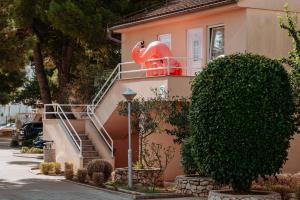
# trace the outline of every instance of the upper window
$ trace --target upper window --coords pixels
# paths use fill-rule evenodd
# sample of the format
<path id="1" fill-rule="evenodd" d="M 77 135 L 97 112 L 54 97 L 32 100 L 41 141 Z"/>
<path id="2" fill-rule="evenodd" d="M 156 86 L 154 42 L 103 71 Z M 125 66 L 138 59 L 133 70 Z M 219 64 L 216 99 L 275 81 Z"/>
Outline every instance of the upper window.
<path id="1" fill-rule="evenodd" d="M 164 43 L 171 49 L 171 34 L 162 34 L 164 35 L 159 35 L 158 38 L 158 40 Z"/>
<path id="2" fill-rule="evenodd" d="M 218 27 L 213 27 L 209 28 L 209 60 L 212 60 L 218 57 L 219 56 L 224 55 L 224 26 L 216 26 Z"/>

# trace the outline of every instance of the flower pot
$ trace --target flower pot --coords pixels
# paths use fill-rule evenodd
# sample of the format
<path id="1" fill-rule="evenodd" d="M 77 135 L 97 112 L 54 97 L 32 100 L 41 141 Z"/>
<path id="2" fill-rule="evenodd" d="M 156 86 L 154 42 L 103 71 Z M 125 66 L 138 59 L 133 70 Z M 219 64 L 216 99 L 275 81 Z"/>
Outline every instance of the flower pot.
<path id="1" fill-rule="evenodd" d="M 213 190 L 215 191 L 210 191 L 209 194 L 208 200 L 250 200 L 248 199 L 255 200 L 281 200 L 281 196 L 277 193 L 273 192 L 253 191 L 249 194 L 235 194 L 231 191 L 225 190 Z"/>

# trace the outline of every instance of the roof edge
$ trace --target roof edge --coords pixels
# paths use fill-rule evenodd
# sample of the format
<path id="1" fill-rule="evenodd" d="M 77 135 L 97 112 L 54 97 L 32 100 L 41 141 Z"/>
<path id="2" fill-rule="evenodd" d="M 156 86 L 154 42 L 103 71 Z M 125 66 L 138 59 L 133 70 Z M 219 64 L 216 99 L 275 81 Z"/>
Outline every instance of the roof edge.
<path id="1" fill-rule="evenodd" d="M 151 22 L 162 19 L 164 19 L 180 15 L 183 15 L 193 13 L 198 11 L 207 10 L 213 8 L 230 5 L 236 3 L 238 3 L 239 0 L 230 0 L 227 2 L 220 2 L 207 5 L 199 7 L 200 6 L 192 7 L 187 9 L 183 9 L 175 11 L 176 12 L 171 12 L 160 15 L 147 18 L 142 18 L 138 20 L 130 22 L 125 23 L 121 23 L 114 25 L 111 27 L 108 28 L 112 31 L 113 31 L 127 28 L 138 25 Z"/>

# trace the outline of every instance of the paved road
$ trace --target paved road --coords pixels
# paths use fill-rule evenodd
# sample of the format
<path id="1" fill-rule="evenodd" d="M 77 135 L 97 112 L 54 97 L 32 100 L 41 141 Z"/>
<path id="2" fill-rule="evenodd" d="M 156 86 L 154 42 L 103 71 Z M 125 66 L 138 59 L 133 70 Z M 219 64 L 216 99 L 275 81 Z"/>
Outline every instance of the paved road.
<path id="1" fill-rule="evenodd" d="M 9 139 L 0 138 L 0 200 L 129 200 L 127 198 L 95 189 L 63 181 L 58 177 L 45 176 L 41 175 L 36 175 L 30 172 L 30 169 L 42 161 L 35 156 L 25 156 L 19 153 L 19 150 L 9 148 Z"/>

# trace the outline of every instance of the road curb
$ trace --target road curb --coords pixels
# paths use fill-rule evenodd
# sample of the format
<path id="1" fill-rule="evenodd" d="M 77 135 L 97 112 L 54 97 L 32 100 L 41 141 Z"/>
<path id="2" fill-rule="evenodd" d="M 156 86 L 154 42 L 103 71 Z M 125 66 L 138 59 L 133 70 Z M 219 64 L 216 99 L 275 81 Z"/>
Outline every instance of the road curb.
<path id="1" fill-rule="evenodd" d="M 191 196 L 173 193 L 164 193 L 150 194 L 134 192 L 122 189 L 118 190 L 119 191 L 103 188 L 98 187 L 87 184 L 85 184 L 73 181 L 63 179 L 62 181 L 72 183 L 83 186 L 95 189 L 113 194 L 129 198 L 134 199 L 159 199 L 176 198 L 191 197 Z M 131 193 L 133 194 L 130 194 Z"/>

